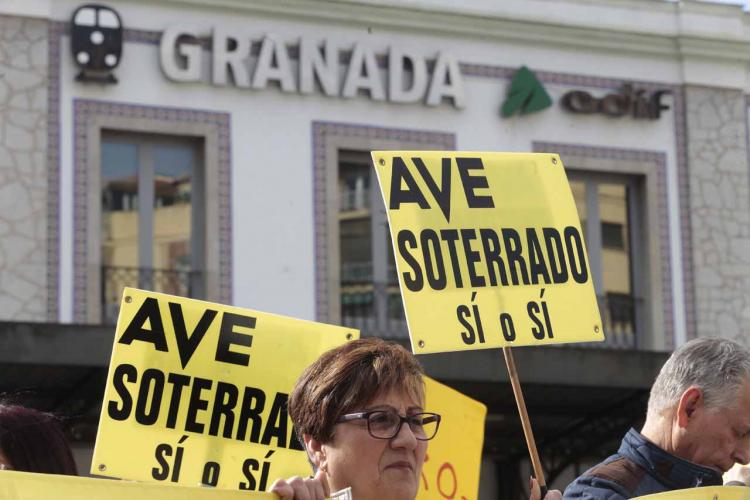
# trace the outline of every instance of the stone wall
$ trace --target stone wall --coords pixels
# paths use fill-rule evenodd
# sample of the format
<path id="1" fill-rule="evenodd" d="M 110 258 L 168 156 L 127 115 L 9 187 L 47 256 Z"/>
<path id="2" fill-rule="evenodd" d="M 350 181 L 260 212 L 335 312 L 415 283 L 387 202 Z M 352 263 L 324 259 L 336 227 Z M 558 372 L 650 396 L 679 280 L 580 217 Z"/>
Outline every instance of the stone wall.
<path id="1" fill-rule="evenodd" d="M 0 320 L 20 320 L 47 321 L 47 159 L 48 25 L 47 21 L 15 17 L 0 16 Z"/>
<path id="2" fill-rule="evenodd" d="M 718 336 L 742 340 L 747 343 L 747 326 L 750 322 L 750 200 L 745 97 L 741 91 L 696 87 L 687 87 L 686 95 L 688 160 L 690 197 L 690 213 L 681 216 L 691 218 L 695 290 L 696 332 L 698 336 Z"/>

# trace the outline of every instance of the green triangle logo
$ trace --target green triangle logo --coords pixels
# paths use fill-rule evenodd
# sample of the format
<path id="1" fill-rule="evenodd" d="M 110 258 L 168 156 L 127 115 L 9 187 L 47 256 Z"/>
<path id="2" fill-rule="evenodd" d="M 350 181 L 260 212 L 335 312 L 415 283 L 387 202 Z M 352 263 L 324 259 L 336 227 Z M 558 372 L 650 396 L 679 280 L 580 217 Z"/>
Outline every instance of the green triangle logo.
<path id="1" fill-rule="evenodd" d="M 546 109 L 552 105 L 552 101 L 549 95 L 534 73 L 525 66 L 522 66 L 516 73 L 513 78 L 509 87 L 506 99 L 502 106 L 501 111 L 502 116 L 506 118 L 520 111 L 521 116 Z"/>

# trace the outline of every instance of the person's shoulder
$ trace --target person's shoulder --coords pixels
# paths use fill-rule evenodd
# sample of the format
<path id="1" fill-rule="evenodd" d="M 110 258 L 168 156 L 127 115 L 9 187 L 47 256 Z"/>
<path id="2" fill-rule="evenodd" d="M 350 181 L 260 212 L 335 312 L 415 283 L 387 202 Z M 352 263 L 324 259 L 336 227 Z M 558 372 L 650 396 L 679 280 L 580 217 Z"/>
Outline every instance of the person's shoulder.
<path id="1" fill-rule="evenodd" d="M 616 455 L 595 466 L 584 475 L 593 480 L 604 480 L 615 484 L 629 492 L 634 492 L 646 475 L 646 470 L 638 464 L 627 458 L 622 456 Z"/>
<path id="2" fill-rule="evenodd" d="M 625 499 L 635 496 L 635 492 L 647 473 L 641 466 L 626 458 L 618 455 L 614 455 L 603 462 L 593 467 L 578 478 L 565 489 L 564 499 L 616 500 Z"/>

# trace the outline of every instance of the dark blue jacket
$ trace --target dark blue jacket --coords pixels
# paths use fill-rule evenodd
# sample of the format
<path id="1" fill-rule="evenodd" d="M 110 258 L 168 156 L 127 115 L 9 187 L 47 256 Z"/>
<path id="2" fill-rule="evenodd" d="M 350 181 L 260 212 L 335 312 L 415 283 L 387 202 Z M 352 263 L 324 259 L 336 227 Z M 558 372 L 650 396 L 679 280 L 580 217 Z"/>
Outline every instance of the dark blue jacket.
<path id="1" fill-rule="evenodd" d="M 679 458 L 663 450 L 646 439 L 636 429 L 630 429 L 623 439 L 618 452 L 587 471 L 567 487 L 563 499 L 618 500 L 679 489 L 691 488 L 701 486 L 716 486 L 722 484 L 722 477 L 718 472 Z"/>

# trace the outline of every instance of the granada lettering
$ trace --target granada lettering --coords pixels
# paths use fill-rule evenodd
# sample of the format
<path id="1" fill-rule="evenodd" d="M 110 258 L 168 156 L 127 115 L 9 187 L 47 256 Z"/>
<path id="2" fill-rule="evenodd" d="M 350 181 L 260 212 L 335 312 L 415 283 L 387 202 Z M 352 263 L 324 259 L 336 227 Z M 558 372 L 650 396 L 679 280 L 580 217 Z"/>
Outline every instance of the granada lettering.
<path id="1" fill-rule="evenodd" d="M 210 82 L 218 86 L 234 85 L 239 88 L 260 90 L 272 85 L 287 93 L 311 94 L 317 91 L 327 96 L 350 98 L 363 95 L 375 101 L 387 101 L 401 103 L 423 103 L 429 106 L 437 106 L 447 101 L 457 108 L 465 107 L 465 96 L 459 62 L 447 53 L 439 51 L 436 58 L 429 61 L 423 56 L 395 46 L 390 47 L 386 54 L 376 54 L 372 48 L 360 42 L 342 48 L 330 40 L 315 40 L 306 36 L 294 42 L 284 40 L 272 34 L 253 39 L 248 34 L 215 27 L 210 35 L 210 64 L 204 66 L 204 39 L 181 27 L 170 27 L 163 32 L 160 43 L 160 66 L 167 79 L 178 82 L 200 82 L 209 79 L 209 75 L 204 74 L 204 67 L 210 69 Z"/>

